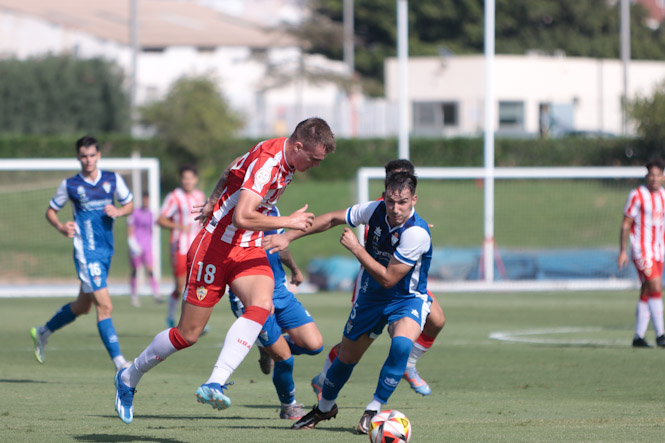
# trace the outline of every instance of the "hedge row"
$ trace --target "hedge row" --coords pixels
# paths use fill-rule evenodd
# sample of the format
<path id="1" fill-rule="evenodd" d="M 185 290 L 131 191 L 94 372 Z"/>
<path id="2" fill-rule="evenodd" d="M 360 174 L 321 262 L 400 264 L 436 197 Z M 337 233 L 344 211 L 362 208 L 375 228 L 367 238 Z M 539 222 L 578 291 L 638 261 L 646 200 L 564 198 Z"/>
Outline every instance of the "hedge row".
<path id="1" fill-rule="evenodd" d="M 605 166 L 642 165 L 652 156 L 665 153 L 649 149 L 636 139 L 607 138 L 603 139 L 575 138 L 545 139 L 499 139 L 495 140 L 495 161 L 497 166 Z M 136 151 L 145 157 L 156 157 L 160 159 L 162 171 L 162 183 L 167 190 L 177 183 L 177 172 L 179 165 L 185 162 L 198 163 L 203 181 L 212 185 L 224 167 L 255 144 L 259 140 L 235 139 L 223 145 L 211 147 L 204 159 L 193 158 L 185 152 L 170 148 L 158 139 L 140 140 L 125 135 L 111 134 L 98 136 L 104 157 L 125 157 Z M 313 168 L 299 179 L 333 180 L 354 178 L 357 168 L 364 166 L 381 166 L 398 154 L 398 144 L 396 139 L 338 139 L 336 153 L 328 157 L 320 168 Z M 447 138 L 443 139 L 410 139 L 410 157 L 416 166 L 483 166 L 483 140 L 479 138 Z M 74 156 L 74 141 L 79 136 L 24 136 L 0 135 L 0 158 L 50 158 Z"/>

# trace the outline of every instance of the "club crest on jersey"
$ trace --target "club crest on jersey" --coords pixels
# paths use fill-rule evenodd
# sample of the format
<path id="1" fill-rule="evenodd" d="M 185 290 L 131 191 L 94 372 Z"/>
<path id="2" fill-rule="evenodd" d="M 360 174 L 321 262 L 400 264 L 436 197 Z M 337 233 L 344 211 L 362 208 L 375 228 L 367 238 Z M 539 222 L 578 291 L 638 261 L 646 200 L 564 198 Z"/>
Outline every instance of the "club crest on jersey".
<path id="1" fill-rule="evenodd" d="M 207 295 L 208 290 L 205 287 L 201 286 L 196 289 L 196 294 L 199 301 L 202 301 Z"/>
<path id="2" fill-rule="evenodd" d="M 267 169 L 261 168 L 256 172 L 255 177 L 255 182 L 260 185 L 262 186 L 266 184 L 270 181 L 271 175 L 270 171 Z"/>
<path id="3" fill-rule="evenodd" d="M 399 237 L 397 233 L 394 233 L 391 237 L 391 242 L 392 246 L 396 246 L 394 245 L 399 241 Z"/>
<path id="4" fill-rule="evenodd" d="M 106 193 L 109 193 L 111 190 L 111 184 L 107 182 L 104 182 L 102 186 Z"/>

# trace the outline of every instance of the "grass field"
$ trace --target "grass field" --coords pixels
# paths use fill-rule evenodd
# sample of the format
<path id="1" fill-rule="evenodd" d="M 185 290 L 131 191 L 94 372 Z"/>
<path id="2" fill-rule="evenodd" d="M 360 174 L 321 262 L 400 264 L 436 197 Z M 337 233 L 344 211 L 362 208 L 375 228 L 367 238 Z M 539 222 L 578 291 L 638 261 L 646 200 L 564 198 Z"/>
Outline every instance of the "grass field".
<path id="1" fill-rule="evenodd" d="M 419 363 L 420 374 L 430 382 L 433 392 L 429 397 L 416 396 L 404 382 L 399 385 L 388 406 L 403 411 L 413 421 L 413 442 L 653 441 L 663 441 L 665 433 L 665 405 L 662 379 L 665 349 L 631 349 L 635 294 L 622 292 L 559 292 L 506 294 L 438 294 L 448 324 L 430 352 Z M 339 396 L 340 415 L 312 431 L 290 431 L 290 422 L 278 419 L 278 402 L 269 377 L 260 373 L 254 348 L 233 377 L 235 385 L 231 387 L 232 408 L 219 412 L 195 402 L 193 390 L 207 379 L 232 316 L 224 299 L 213 316 L 210 333 L 192 348 L 175 354 L 144 378 L 135 397 L 135 423 L 124 425 L 113 410 L 113 367 L 98 337 L 93 313 L 51 336 L 44 366 L 34 360 L 28 328 L 47 320 L 66 299 L 0 299 L 0 442 L 114 441 L 119 442 L 188 442 L 211 441 L 246 442 L 367 442 L 352 431 L 375 388 L 377 372 L 386 355 L 389 342 L 384 333 L 370 349 Z M 164 307 L 146 301 L 140 309 L 131 308 L 127 296 L 114 297 L 114 319 L 126 357 L 135 357 L 163 327 Z M 348 311 L 348 294 L 325 293 L 301 296 L 322 331 L 327 349 L 339 339 Z M 296 357 L 295 374 L 298 400 L 309 406 L 315 402 L 308 381 L 319 371 L 324 355 Z"/>

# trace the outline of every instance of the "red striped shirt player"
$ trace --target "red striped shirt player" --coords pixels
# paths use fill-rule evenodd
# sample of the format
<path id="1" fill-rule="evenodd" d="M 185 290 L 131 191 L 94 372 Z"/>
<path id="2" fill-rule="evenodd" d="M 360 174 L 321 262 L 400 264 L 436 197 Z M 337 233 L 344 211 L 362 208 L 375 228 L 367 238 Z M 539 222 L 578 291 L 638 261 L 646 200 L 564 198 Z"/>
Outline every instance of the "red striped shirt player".
<path id="1" fill-rule="evenodd" d="M 201 227 L 192 211 L 194 207 L 205 202 L 206 198 L 202 191 L 197 188 L 198 180 L 198 171 L 193 165 L 183 165 L 180 169 L 180 185 L 165 197 L 157 223 L 162 227 L 171 231 L 170 242 L 171 263 L 176 286 L 169 299 L 166 321 L 167 327 L 175 327 L 175 311 L 185 286 L 185 280 L 187 269 L 187 253 L 190 246 L 200 231 Z"/>
<path id="2" fill-rule="evenodd" d="M 318 118 L 310 118 L 299 123 L 291 136 L 262 141 L 233 164 L 227 174 L 223 174 L 205 206 L 213 205 L 212 215 L 189 249 L 187 260 L 188 273 L 180 319 L 177 327 L 167 329 L 157 334 L 149 346 L 137 357 L 129 368 L 118 371 L 115 378 L 116 388 L 115 408 L 122 421 L 130 424 L 133 419 L 133 399 L 136 386 L 144 374 L 175 352 L 195 344 L 212 312 L 213 308 L 222 297 L 227 284 L 245 307 L 245 312 L 228 329 L 221 352 L 208 381 L 195 390 L 198 401 L 221 410 L 230 406 L 231 401 L 224 393 L 228 379 L 249 352 L 272 309 L 274 277 L 261 242 L 263 231 L 284 228 L 304 231 L 312 225 L 314 214 L 306 212 L 307 205 L 287 216 L 268 216 L 268 212 L 277 202 L 296 171 L 305 171 L 320 164 L 335 148 L 334 135 L 325 121 Z"/>
<path id="3" fill-rule="evenodd" d="M 664 176 L 665 162 L 660 158 L 655 158 L 646 164 L 647 172 L 644 184 L 630 192 L 624 210 L 624 216 L 621 228 L 618 264 L 621 269 L 627 262 L 626 241 L 630 238 L 631 254 L 641 282 L 640 295 L 636 310 L 636 325 L 632 347 L 653 347 L 644 338 L 651 319 L 656 335 L 656 344 L 661 347 L 665 347 L 665 330 L 663 314 L 662 284 L 665 226 L 664 220 L 665 204 L 665 191 L 661 186 Z"/>

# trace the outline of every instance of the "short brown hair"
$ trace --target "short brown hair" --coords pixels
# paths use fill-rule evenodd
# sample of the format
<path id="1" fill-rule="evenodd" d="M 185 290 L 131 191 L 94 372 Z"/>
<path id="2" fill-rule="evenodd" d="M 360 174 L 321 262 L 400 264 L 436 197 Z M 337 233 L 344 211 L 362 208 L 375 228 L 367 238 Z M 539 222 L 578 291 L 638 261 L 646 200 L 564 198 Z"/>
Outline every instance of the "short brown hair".
<path id="1" fill-rule="evenodd" d="M 323 145 L 327 154 L 333 153 L 336 149 L 335 138 L 331 129 L 325 120 L 317 117 L 313 117 L 302 121 L 297 125 L 291 137 L 295 141 L 300 141 L 304 147 L 311 146 L 313 147 L 320 144 Z"/>

